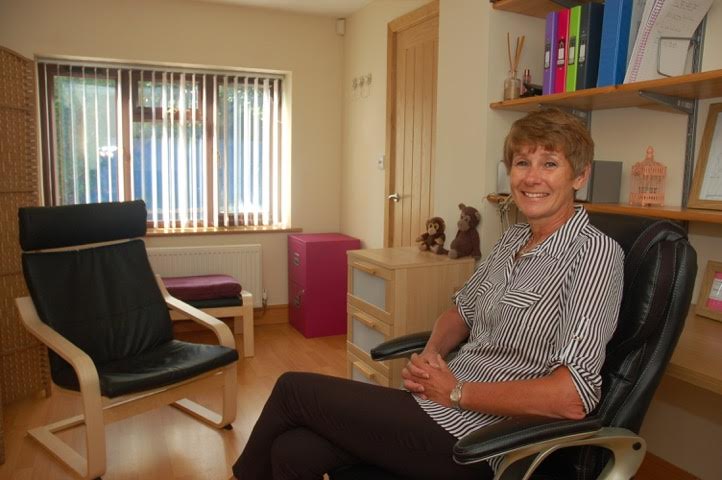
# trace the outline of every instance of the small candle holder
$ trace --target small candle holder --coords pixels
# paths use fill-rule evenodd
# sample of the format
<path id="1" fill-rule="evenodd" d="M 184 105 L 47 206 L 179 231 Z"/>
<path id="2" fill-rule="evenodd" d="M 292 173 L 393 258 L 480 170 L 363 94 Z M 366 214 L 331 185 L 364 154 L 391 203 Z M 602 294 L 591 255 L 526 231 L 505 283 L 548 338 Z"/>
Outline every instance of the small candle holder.
<path id="1" fill-rule="evenodd" d="M 519 98 L 521 94 L 521 80 L 517 76 L 516 71 L 510 71 L 504 81 L 504 92 L 503 96 L 504 100 L 509 100 Z"/>

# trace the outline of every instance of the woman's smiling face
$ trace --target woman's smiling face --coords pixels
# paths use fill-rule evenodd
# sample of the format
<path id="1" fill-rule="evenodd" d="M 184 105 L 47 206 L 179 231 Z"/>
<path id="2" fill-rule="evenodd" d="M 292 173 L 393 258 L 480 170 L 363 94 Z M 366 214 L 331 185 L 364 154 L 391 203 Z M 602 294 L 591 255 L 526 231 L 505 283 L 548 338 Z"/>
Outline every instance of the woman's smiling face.
<path id="1" fill-rule="evenodd" d="M 588 168 L 579 176 L 575 175 L 572 166 L 565 156 L 563 152 L 546 150 L 542 147 L 526 146 L 513 155 L 509 174 L 511 189 L 514 200 L 519 209 L 527 218 L 531 225 L 543 226 L 549 224 L 562 223 L 574 213 L 574 192 L 580 188 L 587 182 Z"/>

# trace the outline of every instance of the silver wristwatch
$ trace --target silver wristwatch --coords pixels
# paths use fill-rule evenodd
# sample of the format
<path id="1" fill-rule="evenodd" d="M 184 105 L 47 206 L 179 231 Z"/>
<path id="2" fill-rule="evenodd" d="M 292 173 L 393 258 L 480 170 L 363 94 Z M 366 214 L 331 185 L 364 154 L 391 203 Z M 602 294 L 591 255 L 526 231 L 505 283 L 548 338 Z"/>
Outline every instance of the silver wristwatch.
<path id="1" fill-rule="evenodd" d="M 462 379 L 456 383 L 456 384 L 450 393 L 450 401 L 453 408 L 457 410 L 461 410 L 460 402 L 462 395 L 462 390 L 465 383 Z"/>

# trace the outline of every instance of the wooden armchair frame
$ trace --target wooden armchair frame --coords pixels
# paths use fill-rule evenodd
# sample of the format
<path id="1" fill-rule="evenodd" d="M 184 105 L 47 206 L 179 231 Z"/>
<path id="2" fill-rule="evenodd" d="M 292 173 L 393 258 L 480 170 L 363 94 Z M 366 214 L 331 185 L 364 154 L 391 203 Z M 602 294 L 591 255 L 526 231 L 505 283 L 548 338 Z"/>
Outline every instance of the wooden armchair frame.
<path id="1" fill-rule="evenodd" d="M 88 355 L 49 326 L 42 322 L 30 297 L 16 298 L 16 304 L 23 322 L 28 331 L 72 366 L 78 378 L 83 409 L 83 414 L 29 430 L 29 435 L 47 449 L 50 453 L 80 476 L 87 479 L 100 477 L 106 470 L 106 447 L 104 426 L 113 422 L 167 405 L 171 405 L 212 426 L 230 429 L 236 415 L 237 375 L 237 362 L 210 371 L 190 379 L 167 386 L 133 394 L 112 398 L 101 396 L 98 372 L 92 360 Z M 215 318 L 173 297 L 168 293 L 158 276 L 157 283 L 169 308 L 183 313 L 184 317 L 213 330 L 221 346 L 236 349 L 234 336 L 227 325 Z M 220 414 L 186 398 L 192 394 L 206 391 L 217 386 L 223 389 L 223 401 L 222 410 Z M 86 428 L 86 454 L 85 458 L 55 434 L 84 424 Z"/>

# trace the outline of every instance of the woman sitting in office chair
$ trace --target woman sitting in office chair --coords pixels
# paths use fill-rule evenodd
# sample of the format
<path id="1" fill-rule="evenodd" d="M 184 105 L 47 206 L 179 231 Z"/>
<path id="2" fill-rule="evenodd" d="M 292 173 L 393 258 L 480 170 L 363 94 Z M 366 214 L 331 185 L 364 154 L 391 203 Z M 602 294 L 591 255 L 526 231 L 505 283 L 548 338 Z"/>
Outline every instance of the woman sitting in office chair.
<path id="1" fill-rule="evenodd" d="M 361 463 L 376 465 L 399 476 L 417 479 L 468 479 L 493 478 L 492 466 L 485 463 L 464 467 L 453 462 L 452 448 L 457 439 L 478 428 L 492 424 L 507 416 L 534 415 L 580 420 L 594 408 L 599 399 L 605 346 L 615 330 L 623 282 L 623 253 L 618 244 L 591 225 L 584 209 L 574 205 L 574 192 L 586 183 L 593 155 L 593 142 L 584 126 L 574 117 L 558 110 L 536 111 L 514 122 L 505 142 L 504 160 L 509 173 L 513 200 L 529 222 L 510 227 L 454 299 L 456 305 L 437 318 L 430 340 L 421 354 L 413 356 L 403 371 L 405 391 L 309 373 L 287 373 L 280 377 L 232 471 L 238 479 L 316 479 L 341 466 Z M 444 356 L 465 341 L 457 356 L 447 364 Z"/>

